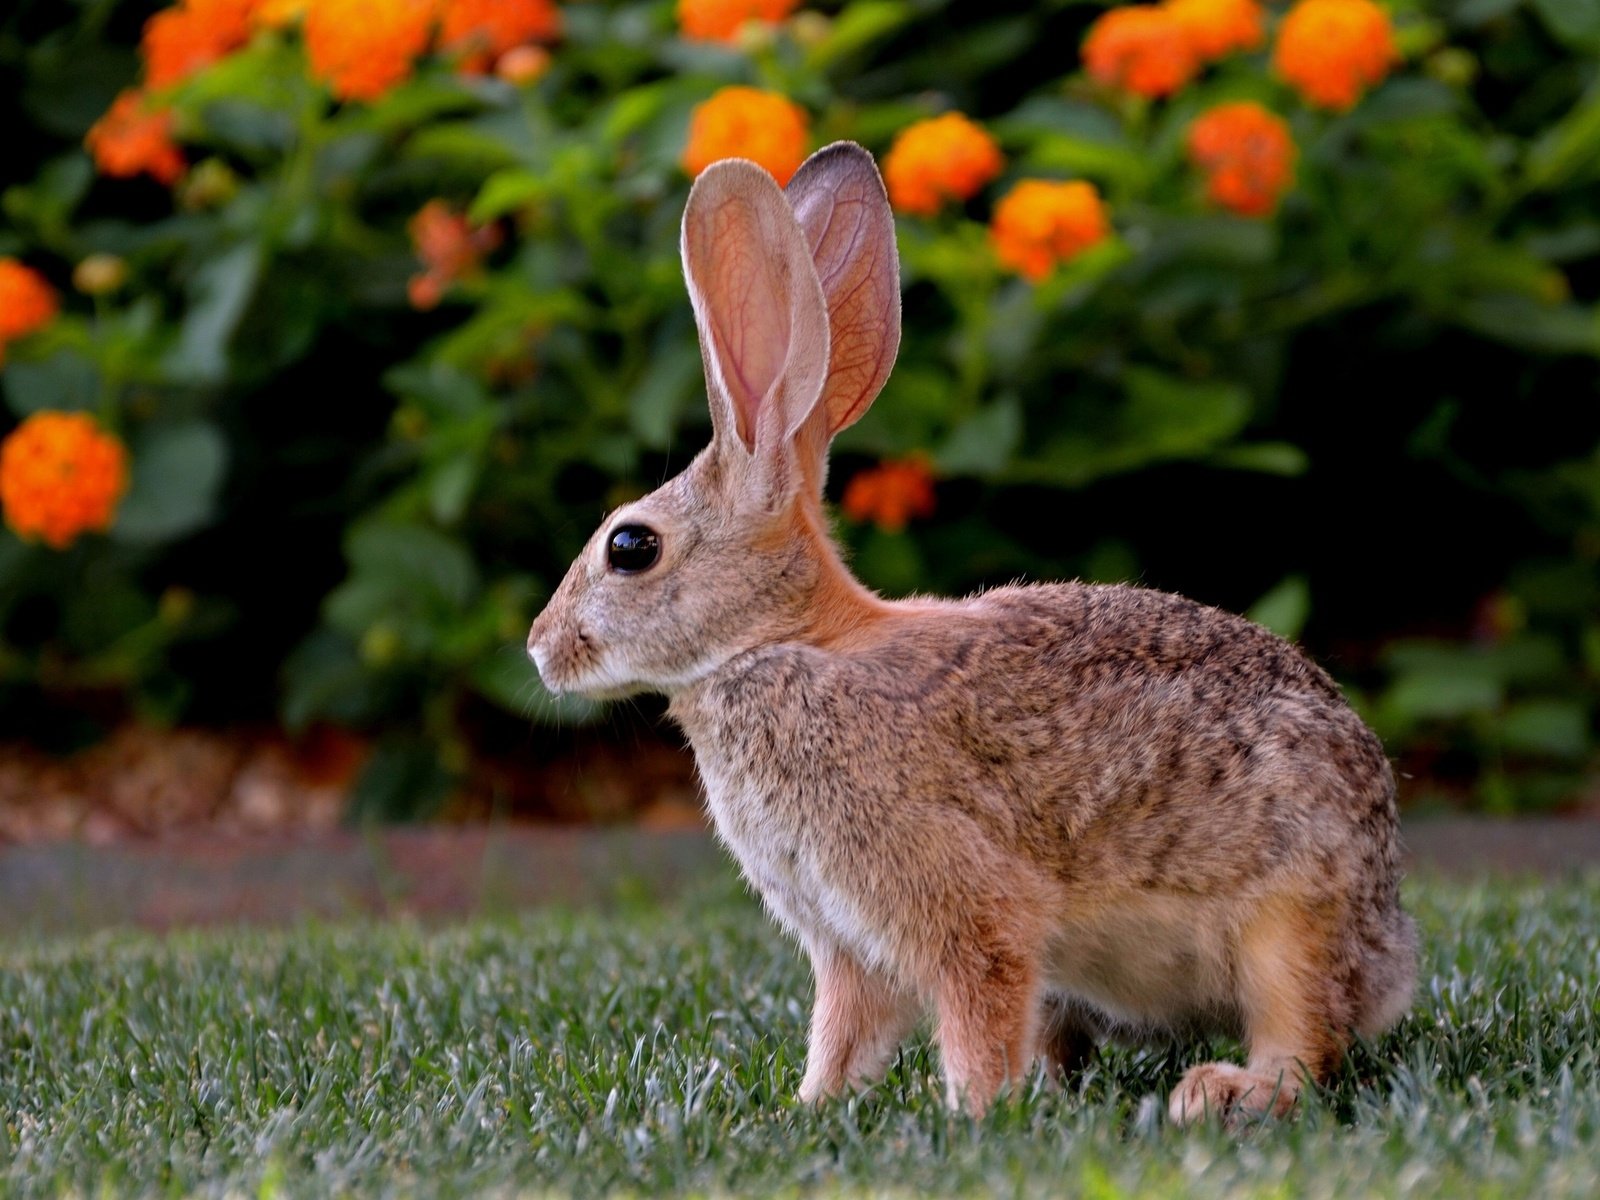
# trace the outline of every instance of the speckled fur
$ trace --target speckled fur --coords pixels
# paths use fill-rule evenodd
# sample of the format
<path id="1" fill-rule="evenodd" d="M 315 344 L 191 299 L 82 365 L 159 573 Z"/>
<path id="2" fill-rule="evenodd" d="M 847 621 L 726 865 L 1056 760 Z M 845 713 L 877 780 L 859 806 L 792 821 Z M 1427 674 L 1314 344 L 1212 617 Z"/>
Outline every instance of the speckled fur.
<path id="1" fill-rule="evenodd" d="M 1393 778 L 1383 750 L 1325 673 L 1292 646 L 1242 618 L 1156 591 L 1075 583 L 1004 587 L 962 600 L 883 601 L 856 582 L 840 563 L 819 502 L 828 438 L 871 403 L 898 341 L 898 317 L 850 311 L 839 297 L 896 285 L 891 221 L 870 156 L 835 146 L 819 153 L 787 195 L 735 165 L 698 184 L 685 218 L 685 259 L 707 356 L 715 439 L 681 477 L 607 518 L 530 633 L 530 648 L 549 687 L 600 694 L 661 690 L 694 748 L 716 830 L 772 913 L 811 956 L 818 991 L 802 1097 L 816 1099 L 877 1077 L 916 1018 L 931 1010 L 952 1101 L 978 1111 L 1035 1059 L 1071 1071 L 1099 1038 L 1225 1031 L 1247 1042 L 1248 1064 L 1193 1067 L 1171 1097 L 1173 1119 L 1287 1111 L 1305 1078 L 1324 1079 L 1355 1032 L 1378 1033 L 1409 1006 L 1416 935 L 1397 898 L 1400 869 Z M 761 287 L 791 298 L 788 358 L 738 395 L 754 369 L 728 341 L 770 335 L 740 326 Z M 636 577 L 606 570 L 607 531 L 624 522 L 647 523 L 662 534 L 662 562 Z M 814 331 L 820 302 L 837 361 L 843 340 L 880 367 L 817 385 L 795 376 L 796 355 L 828 355 Z M 738 253 L 782 259 L 771 283 L 753 283 L 694 253 L 701 229 Z M 811 254 L 822 289 L 792 288 Z"/>

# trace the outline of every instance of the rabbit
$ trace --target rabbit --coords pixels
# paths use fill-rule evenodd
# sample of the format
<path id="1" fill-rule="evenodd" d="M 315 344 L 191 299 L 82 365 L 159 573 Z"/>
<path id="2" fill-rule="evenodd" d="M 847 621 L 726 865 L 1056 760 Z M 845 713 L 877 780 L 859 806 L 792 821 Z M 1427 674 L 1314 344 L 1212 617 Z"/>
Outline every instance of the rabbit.
<path id="1" fill-rule="evenodd" d="M 1076 583 L 1001 586 L 964 599 L 881 599 L 844 566 L 822 503 L 829 441 L 870 406 L 889 373 L 900 342 L 899 269 L 892 214 L 872 155 L 844 141 L 815 152 L 782 190 L 763 168 L 738 158 L 714 163 L 694 181 L 683 218 L 680 250 L 705 364 L 712 441 L 678 477 L 605 518 L 529 630 L 528 651 L 549 690 L 600 697 L 662 692 L 693 750 L 714 829 L 770 912 L 809 955 L 816 990 L 800 1099 L 811 1103 L 878 1080 L 916 1021 L 931 1011 L 949 1105 L 977 1115 L 1042 1062 L 1053 1075 L 1078 1067 L 1098 1039 L 1225 1033 L 1245 1043 L 1248 1062 L 1193 1065 L 1169 1098 L 1173 1122 L 1289 1113 L 1305 1082 L 1325 1080 L 1352 1038 L 1390 1028 L 1410 1006 L 1417 954 L 1415 926 L 1399 905 L 1400 861 L 1394 779 L 1383 749 L 1328 676 L 1293 646 L 1243 618 L 1153 589 Z"/>

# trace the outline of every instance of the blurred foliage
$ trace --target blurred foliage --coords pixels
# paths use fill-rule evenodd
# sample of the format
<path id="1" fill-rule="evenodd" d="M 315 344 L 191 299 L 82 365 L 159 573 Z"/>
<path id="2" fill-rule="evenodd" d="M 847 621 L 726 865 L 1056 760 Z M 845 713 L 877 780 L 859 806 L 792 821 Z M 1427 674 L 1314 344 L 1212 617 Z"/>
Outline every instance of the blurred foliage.
<path id="1" fill-rule="evenodd" d="M 578 722 L 590 711 L 546 698 L 520 649 L 527 625 L 604 509 L 680 468 L 707 436 L 698 351 L 676 253 L 687 179 L 680 165 L 691 107 L 730 83 L 781 91 L 811 113 L 813 145 L 853 137 L 880 154 L 909 122 L 956 108 L 986 125 L 1007 157 L 999 183 L 963 207 L 900 223 L 907 329 L 899 364 L 877 406 L 836 445 L 830 495 L 877 461 L 925 453 L 937 480 L 937 513 L 898 532 L 845 522 L 858 573 L 880 589 L 959 591 L 1020 576 L 1131 579 L 1248 612 L 1321 655 L 1407 766 L 1498 809 L 1570 799 L 1594 764 L 1600 703 L 1600 8 L 1586 0 L 1431 0 L 1393 6 L 1404 65 L 1347 114 L 1310 110 L 1271 76 L 1265 52 L 1235 56 L 1162 103 L 1112 93 L 1085 78 L 1073 49 L 1103 5 L 886 0 L 827 3 L 732 47 L 679 39 L 671 2 L 565 4 L 563 35 L 534 78 L 466 77 L 439 58 L 373 103 L 338 103 L 309 75 L 296 37 L 272 30 L 166 92 L 190 169 L 176 185 L 98 176 L 81 138 L 138 73 L 137 39 L 152 2 L 20 0 L 0 16 L 0 109 L 8 139 L 0 250 L 38 267 L 69 297 L 58 321 L 6 351 L 0 429 L 41 408 L 94 410 L 131 448 L 133 484 L 111 532 L 58 553 L 0 533 L 0 722 L 7 731 L 69 745 L 131 709 L 155 720 L 330 722 L 385 731 L 363 803 L 394 813 L 437 791 L 525 721 Z M 1257 100 L 1286 118 L 1298 151 L 1294 186 L 1274 216 L 1252 220 L 1212 210 L 1183 151 L 1187 125 L 1219 100 Z M 1088 178 L 1103 194 L 1117 234 L 1032 285 L 998 266 L 984 223 L 993 197 L 1020 178 Z M 490 230 L 464 269 L 417 281 L 427 205 L 437 220 Z M 112 277 L 72 278 L 89 259 L 126 268 Z"/>

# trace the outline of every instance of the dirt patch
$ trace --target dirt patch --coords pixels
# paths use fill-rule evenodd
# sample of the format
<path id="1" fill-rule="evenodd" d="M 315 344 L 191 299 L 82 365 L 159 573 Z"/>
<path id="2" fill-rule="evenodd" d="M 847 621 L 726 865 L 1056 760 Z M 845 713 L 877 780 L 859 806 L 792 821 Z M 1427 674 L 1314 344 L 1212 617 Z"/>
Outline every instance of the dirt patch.
<path id="1" fill-rule="evenodd" d="M 374 750 L 369 739 L 326 727 L 293 739 L 273 729 L 163 729 L 127 724 L 98 744 L 70 756 L 54 757 L 23 743 L 0 743 L 0 845 L 78 840 L 97 845 L 200 831 L 222 835 L 321 834 L 340 827 L 349 812 L 352 789 Z M 703 819 L 689 752 L 662 739 L 637 738 L 625 745 L 598 732 L 568 739 L 560 746 L 530 745 L 521 752 L 477 763 L 437 817 L 448 826 L 512 820 L 592 825 L 633 824 L 656 830 L 701 828 Z"/>

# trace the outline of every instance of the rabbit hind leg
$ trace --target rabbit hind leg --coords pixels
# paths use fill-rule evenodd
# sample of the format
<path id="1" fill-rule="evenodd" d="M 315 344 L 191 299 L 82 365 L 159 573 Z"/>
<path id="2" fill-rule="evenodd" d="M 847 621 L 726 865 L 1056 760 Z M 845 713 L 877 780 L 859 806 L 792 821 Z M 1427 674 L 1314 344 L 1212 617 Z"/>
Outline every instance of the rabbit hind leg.
<path id="1" fill-rule="evenodd" d="M 1074 997 L 1063 993 L 1047 992 L 1042 1001 L 1037 1040 L 1037 1056 L 1051 1076 L 1059 1083 L 1066 1083 L 1086 1065 L 1103 1033 L 1103 1023 L 1092 1010 Z"/>
<path id="2" fill-rule="evenodd" d="M 1186 1073 L 1170 1098 L 1169 1113 L 1174 1123 L 1187 1124 L 1211 1116 L 1237 1123 L 1259 1116 L 1283 1117 L 1292 1110 L 1304 1083 L 1323 1081 L 1339 1062 L 1349 1037 L 1353 1013 L 1352 988 L 1339 986 L 1339 978 L 1350 979 L 1350 972 L 1340 970 L 1338 904 L 1280 901 L 1264 905 L 1239 933 L 1234 987 L 1249 1053 L 1246 1066 L 1220 1062 L 1196 1065 Z"/>

